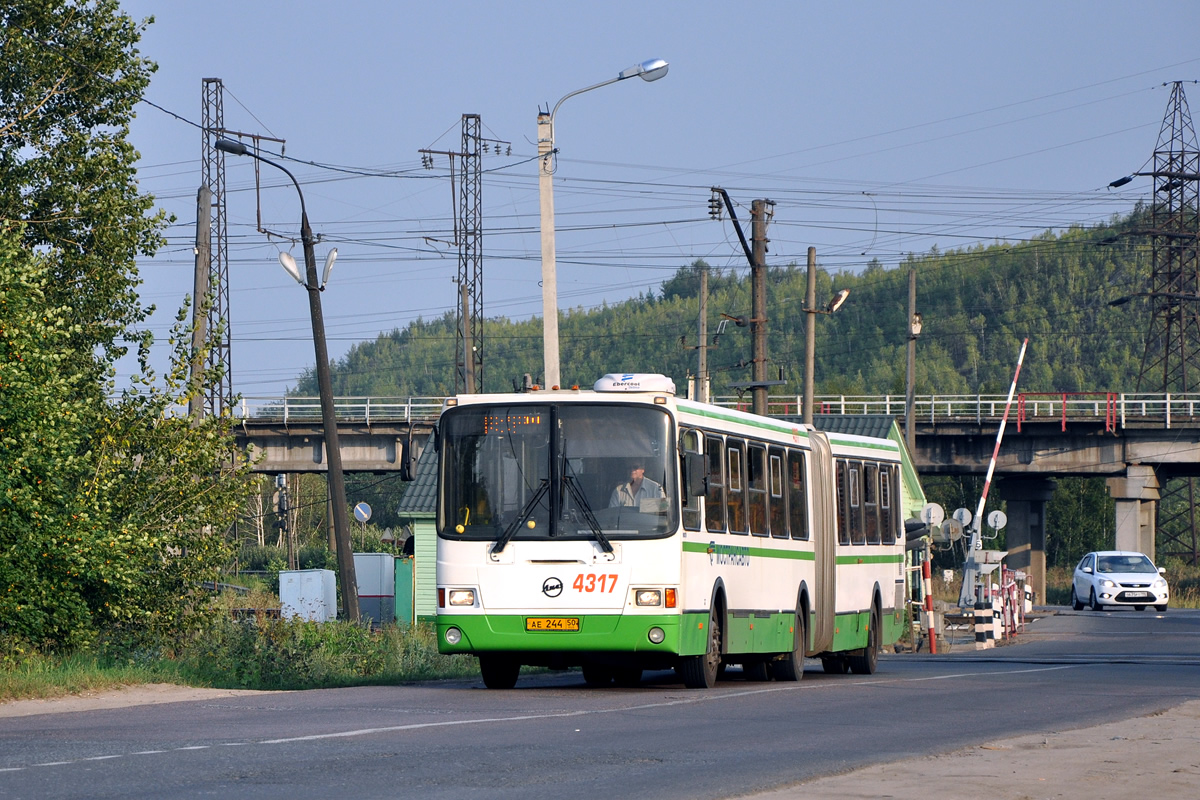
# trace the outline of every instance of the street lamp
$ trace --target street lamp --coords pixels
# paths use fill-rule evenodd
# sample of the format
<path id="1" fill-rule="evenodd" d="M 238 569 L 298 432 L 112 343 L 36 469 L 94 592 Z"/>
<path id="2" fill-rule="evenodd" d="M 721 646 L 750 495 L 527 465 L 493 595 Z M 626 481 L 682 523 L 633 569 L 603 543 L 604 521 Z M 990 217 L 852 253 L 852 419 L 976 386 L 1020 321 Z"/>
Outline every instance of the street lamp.
<path id="1" fill-rule="evenodd" d="M 809 425 L 813 424 L 815 357 L 815 314 L 833 314 L 844 304 L 849 294 L 849 289 L 842 289 L 827 303 L 824 309 L 816 309 L 816 254 L 815 247 L 809 247 L 807 254 L 807 290 L 805 306 L 802 310 L 806 313 L 806 331 L 802 422 Z"/>
<path id="2" fill-rule="evenodd" d="M 569 93 L 561 98 L 549 113 L 538 111 L 538 152 L 540 164 L 539 184 L 542 264 L 544 371 L 545 386 L 549 388 L 560 386 L 560 363 L 557 302 L 555 233 L 553 191 L 554 122 L 558 109 L 567 98 L 637 76 L 650 83 L 663 77 L 668 73 L 668 62 L 661 59 L 651 59 L 624 70 L 616 77 Z"/>
<path id="3" fill-rule="evenodd" d="M 314 249 L 314 242 L 300 185 L 293 174 L 285 167 L 249 149 L 241 142 L 219 138 L 214 142 L 217 150 L 235 155 L 246 155 L 283 171 L 295 185 L 301 204 L 301 235 L 305 264 L 305 277 L 303 281 L 294 259 L 288 254 L 281 254 L 280 261 L 289 274 L 308 290 L 326 455 L 328 468 L 328 480 L 340 584 L 345 615 L 349 620 L 359 619 L 359 605 L 347 510 L 344 479 L 320 295 L 336 257 L 336 250 L 332 251 L 325 264 L 323 281 L 319 284 Z"/>

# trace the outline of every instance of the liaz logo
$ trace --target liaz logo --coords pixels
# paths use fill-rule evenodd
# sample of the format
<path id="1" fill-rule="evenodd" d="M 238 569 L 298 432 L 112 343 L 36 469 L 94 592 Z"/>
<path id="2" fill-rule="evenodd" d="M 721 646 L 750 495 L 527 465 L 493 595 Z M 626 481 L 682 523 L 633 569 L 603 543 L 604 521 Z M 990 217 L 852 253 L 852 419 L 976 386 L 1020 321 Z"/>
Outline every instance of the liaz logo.
<path id="1" fill-rule="evenodd" d="M 561 580 L 554 577 L 545 579 L 542 588 L 542 592 L 548 597 L 554 598 L 560 595 L 563 590 L 563 584 Z"/>

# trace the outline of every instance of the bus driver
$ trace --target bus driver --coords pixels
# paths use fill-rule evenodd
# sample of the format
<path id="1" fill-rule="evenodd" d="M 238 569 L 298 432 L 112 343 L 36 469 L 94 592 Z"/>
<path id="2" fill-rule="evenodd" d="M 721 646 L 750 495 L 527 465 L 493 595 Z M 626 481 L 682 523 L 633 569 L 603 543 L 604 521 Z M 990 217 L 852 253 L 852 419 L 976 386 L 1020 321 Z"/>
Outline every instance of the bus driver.
<path id="1" fill-rule="evenodd" d="M 641 459 L 635 459 L 630 465 L 630 478 L 628 482 L 618 485 L 613 491 L 610 497 L 609 507 L 632 507 L 636 509 L 641 508 L 643 500 L 664 498 L 664 493 L 661 485 L 652 480 L 645 477 L 645 461 Z"/>

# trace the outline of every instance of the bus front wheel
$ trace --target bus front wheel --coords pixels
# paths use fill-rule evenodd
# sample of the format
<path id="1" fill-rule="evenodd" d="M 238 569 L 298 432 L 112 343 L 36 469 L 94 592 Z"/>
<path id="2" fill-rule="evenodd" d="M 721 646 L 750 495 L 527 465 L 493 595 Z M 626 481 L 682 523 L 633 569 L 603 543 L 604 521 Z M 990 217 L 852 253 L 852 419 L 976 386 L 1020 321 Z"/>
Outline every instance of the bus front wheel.
<path id="1" fill-rule="evenodd" d="M 691 688 L 714 688 L 721 662 L 721 627 L 715 607 L 710 616 L 708 626 L 709 633 L 707 651 L 700 655 L 683 657 L 680 664 L 680 674 L 686 687 Z"/>
<path id="2" fill-rule="evenodd" d="M 482 678 L 485 685 L 488 689 L 512 689 L 516 684 L 520 670 L 520 663 L 509 657 L 497 655 L 480 655 L 479 659 Z"/>

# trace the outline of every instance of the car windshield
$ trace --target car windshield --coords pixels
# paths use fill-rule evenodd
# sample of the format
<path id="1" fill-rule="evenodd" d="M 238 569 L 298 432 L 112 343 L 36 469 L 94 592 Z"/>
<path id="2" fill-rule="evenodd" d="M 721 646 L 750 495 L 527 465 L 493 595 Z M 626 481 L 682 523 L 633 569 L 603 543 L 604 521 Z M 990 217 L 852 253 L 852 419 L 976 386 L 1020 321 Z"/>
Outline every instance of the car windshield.
<path id="1" fill-rule="evenodd" d="M 1136 554 L 1132 555 L 1100 555 L 1097 559 L 1098 563 L 1097 572 L 1102 573 L 1156 573 L 1157 571 L 1150 559 L 1144 555 Z"/>

